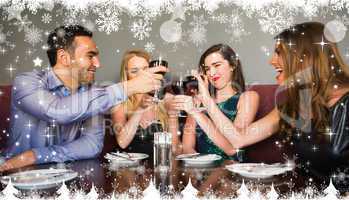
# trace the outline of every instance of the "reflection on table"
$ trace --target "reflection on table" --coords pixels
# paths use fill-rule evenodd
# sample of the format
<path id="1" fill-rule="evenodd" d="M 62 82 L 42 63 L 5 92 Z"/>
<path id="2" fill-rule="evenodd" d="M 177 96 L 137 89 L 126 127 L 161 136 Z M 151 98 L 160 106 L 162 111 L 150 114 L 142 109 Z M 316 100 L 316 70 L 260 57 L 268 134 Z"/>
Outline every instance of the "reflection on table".
<path id="1" fill-rule="evenodd" d="M 174 195 L 180 193 L 185 187 L 190 179 L 192 184 L 199 192 L 199 196 L 208 195 L 215 195 L 221 197 L 236 197 L 236 192 L 240 187 L 243 180 L 250 191 L 255 191 L 258 189 L 261 193 L 268 192 L 272 184 L 280 195 L 304 190 L 309 185 L 317 187 L 321 191 L 327 186 L 328 182 L 319 182 L 315 177 L 311 177 L 299 172 L 297 170 L 280 175 L 265 179 L 255 179 L 245 178 L 226 170 L 225 165 L 232 164 L 232 161 L 226 161 L 210 166 L 201 167 L 195 166 L 196 167 L 187 166 L 181 161 L 172 159 L 171 168 L 166 172 L 162 172 L 153 169 L 152 161 L 148 159 L 141 162 L 137 165 L 131 166 L 119 166 L 110 163 L 102 157 L 101 159 L 84 160 L 63 164 L 42 165 L 23 168 L 15 171 L 20 171 L 44 168 L 66 168 L 74 170 L 79 173 L 79 177 L 67 183 L 68 187 L 71 191 L 82 190 L 87 193 L 94 184 L 98 192 L 101 196 L 113 193 L 127 193 L 134 197 L 141 197 L 142 193 L 148 186 L 152 179 L 156 186 L 163 195 Z M 43 191 L 48 195 L 55 195 L 57 188 Z M 8 174 L 15 172 L 11 170 Z M 0 189 L 4 188 L 3 184 Z"/>

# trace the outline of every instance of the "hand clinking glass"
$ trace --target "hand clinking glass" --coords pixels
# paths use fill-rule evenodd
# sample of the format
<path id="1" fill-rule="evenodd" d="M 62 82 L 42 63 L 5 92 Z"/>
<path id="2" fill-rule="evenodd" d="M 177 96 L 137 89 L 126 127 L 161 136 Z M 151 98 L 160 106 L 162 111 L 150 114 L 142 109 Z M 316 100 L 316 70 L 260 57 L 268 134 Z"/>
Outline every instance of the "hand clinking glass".
<path id="1" fill-rule="evenodd" d="M 183 78 L 182 74 L 179 78 L 179 80 L 174 82 L 172 85 L 172 90 L 175 96 L 176 95 L 183 95 L 192 96 L 193 98 L 197 95 L 199 90 L 198 87 L 198 81 L 194 76 L 190 75 L 187 75 L 183 80 Z M 200 107 L 200 104 L 196 104 L 196 108 L 195 109 L 200 112 L 205 110 L 207 108 L 203 107 Z M 177 116 L 180 117 L 187 117 L 187 115 L 183 114 L 180 112 L 181 113 Z"/>
<path id="2" fill-rule="evenodd" d="M 160 58 L 156 60 L 152 60 L 149 64 L 149 68 L 154 67 L 160 66 L 164 66 L 164 67 L 168 68 L 168 62 Z M 148 93 L 149 95 L 154 97 L 153 100 L 153 101 L 158 103 L 159 101 L 160 103 L 161 99 L 159 97 L 160 90 L 158 89 L 159 90 L 152 91 Z M 157 72 L 157 73 L 162 75 L 165 76 L 166 72 Z"/>

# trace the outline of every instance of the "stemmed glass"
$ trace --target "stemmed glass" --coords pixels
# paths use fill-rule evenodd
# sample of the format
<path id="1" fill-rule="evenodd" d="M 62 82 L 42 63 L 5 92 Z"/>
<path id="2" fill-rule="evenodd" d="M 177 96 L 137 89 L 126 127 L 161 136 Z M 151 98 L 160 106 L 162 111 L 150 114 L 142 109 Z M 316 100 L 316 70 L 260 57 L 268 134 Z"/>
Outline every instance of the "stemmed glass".
<path id="1" fill-rule="evenodd" d="M 154 67 L 160 66 L 164 66 L 164 67 L 168 68 L 168 62 L 166 60 L 162 60 L 161 57 L 160 58 L 156 60 L 152 60 L 149 64 L 149 68 Z M 160 90 L 154 90 L 156 91 L 152 91 L 148 93 L 150 95 L 154 97 L 153 100 L 155 102 L 159 102 L 161 101 L 159 97 Z M 157 73 L 162 75 L 165 76 L 166 72 L 157 72 Z"/>
<path id="2" fill-rule="evenodd" d="M 185 91 L 184 84 L 183 76 L 181 75 L 180 74 L 179 80 L 173 82 L 171 86 L 172 91 L 174 95 L 185 95 Z M 178 117 L 187 117 L 187 115 L 182 114 L 181 110 L 178 115 Z"/>
<path id="3" fill-rule="evenodd" d="M 175 95 L 186 95 L 194 97 L 194 96 L 198 94 L 198 81 L 194 76 L 190 75 L 183 76 L 182 73 L 179 77 L 179 80 L 174 82 L 172 85 L 172 90 Z M 197 110 L 200 111 L 200 112 L 205 110 L 207 108 L 203 107 L 200 107 L 200 105 L 195 105 Z M 180 112 L 181 113 L 177 116 L 180 117 L 187 117 L 187 115 L 185 115 Z"/>
<path id="4" fill-rule="evenodd" d="M 198 81 L 194 76 L 190 75 L 189 75 L 185 77 L 184 86 L 185 95 L 191 96 L 193 97 L 197 95 L 199 90 L 199 86 Z M 201 112 L 205 110 L 206 108 L 202 106 L 200 106 L 201 102 L 200 104 L 195 104 L 197 110 Z"/>

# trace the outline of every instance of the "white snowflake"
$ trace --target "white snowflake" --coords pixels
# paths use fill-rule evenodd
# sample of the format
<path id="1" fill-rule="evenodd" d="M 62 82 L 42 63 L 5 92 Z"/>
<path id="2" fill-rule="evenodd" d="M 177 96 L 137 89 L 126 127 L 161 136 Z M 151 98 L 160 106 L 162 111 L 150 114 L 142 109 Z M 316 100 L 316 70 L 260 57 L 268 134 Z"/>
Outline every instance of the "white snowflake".
<path id="1" fill-rule="evenodd" d="M 193 17 L 193 21 L 188 24 L 194 28 L 205 28 L 205 27 L 208 23 L 208 22 L 203 15 L 197 16 L 194 15 Z"/>
<path id="2" fill-rule="evenodd" d="M 139 19 L 138 21 L 133 22 L 131 26 L 130 25 L 130 30 L 133 34 L 134 38 L 137 38 L 139 40 L 144 40 L 144 39 L 149 37 L 152 29 L 150 25 L 152 24 L 147 21 L 143 21 L 143 19 Z"/>
<path id="3" fill-rule="evenodd" d="M 345 26 L 349 26 L 349 17 L 346 15 L 337 15 L 336 18 L 338 21 L 342 22 Z"/>
<path id="4" fill-rule="evenodd" d="M 45 13 L 44 15 L 43 13 L 41 20 L 44 24 L 48 24 L 52 21 L 52 17 L 49 13 Z"/>
<path id="5" fill-rule="evenodd" d="M 319 10 L 319 8 L 317 4 L 317 2 L 313 1 L 306 1 L 304 5 L 304 6 L 300 7 L 304 10 L 302 12 L 304 16 L 311 19 L 312 17 L 316 16 Z"/>
<path id="6" fill-rule="evenodd" d="M 245 30 L 244 24 L 240 16 L 238 11 L 233 11 L 231 15 L 228 19 L 229 22 L 227 28 L 226 26 L 225 32 L 231 36 L 230 39 L 232 42 L 237 41 L 235 42 L 240 42 L 242 37 L 250 34 L 249 32 Z"/>
<path id="7" fill-rule="evenodd" d="M 288 27 L 293 24 L 294 19 L 291 12 L 286 11 L 281 9 L 280 6 L 269 6 L 264 8 L 263 12 L 260 13 L 260 17 L 258 20 L 259 23 L 263 32 L 272 34 L 273 35 Z"/>
<path id="8" fill-rule="evenodd" d="M 220 24 L 224 24 L 228 22 L 228 17 L 225 13 L 221 13 L 216 16 L 212 16 L 211 19 L 216 22 L 219 22 Z"/>
<path id="9" fill-rule="evenodd" d="M 0 52 L 3 56 L 8 50 L 7 48 L 10 48 L 8 49 L 12 50 L 14 49 L 16 45 L 12 42 L 8 40 L 8 36 L 9 38 L 12 34 L 13 36 L 13 32 L 7 31 L 9 32 L 3 32 L 4 27 L 0 24 L 0 44 L 1 52 Z"/>
<path id="10" fill-rule="evenodd" d="M 64 17 L 63 22 L 64 25 L 73 25 L 78 23 L 78 19 L 76 18 L 70 17 L 66 16 L 68 17 Z"/>
<path id="11" fill-rule="evenodd" d="M 12 24 L 18 27 L 18 32 L 20 32 L 28 28 L 32 23 L 32 22 L 28 20 L 28 16 L 26 14 L 24 17 L 19 19 Z"/>
<path id="12" fill-rule="evenodd" d="M 39 2 L 41 1 L 27 1 L 27 2 L 26 6 L 31 13 L 35 15 L 36 14 L 38 9 L 42 7 L 41 3 Z"/>
<path id="13" fill-rule="evenodd" d="M 200 0 L 187 0 L 186 3 L 187 10 L 188 9 L 192 11 L 195 11 L 200 9 L 202 6 L 202 1 Z"/>
<path id="14" fill-rule="evenodd" d="M 54 7 L 54 1 L 45 1 L 44 3 L 43 1 L 42 8 L 48 11 L 52 11 Z"/>
<path id="15" fill-rule="evenodd" d="M 206 37 L 207 39 L 206 33 L 207 35 L 207 30 L 205 26 L 209 23 L 208 22 L 207 19 L 206 21 L 203 15 L 199 16 L 193 16 L 193 21 L 192 21 L 188 24 L 192 27 L 191 28 L 188 33 L 189 41 L 190 41 L 196 45 L 198 47 L 205 43 L 207 41 Z"/>
<path id="16" fill-rule="evenodd" d="M 200 46 L 206 42 L 207 41 L 206 37 L 207 38 L 206 34 L 207 30 L 204 28 L 193 28 L 193 29 L 189 31 L 189 41 L 190 41 L 198 47 L 199 46 Z"/>
<path id="17" fill-rule="evenodd" d="M 90 21 L 92 20 L 83 19 L 82 22 L 83 26 L 87 28 L 89 30 L 93 32 L 95 30 L 95 26 L 94 22 Z"/>
<path id="18" fill-rule="evenodd" d="M 147 52 L 152 53 L 155 49 L 155 45 L 151 42 L 147 42 L 144 47 L 144 48 Z"/>
<path id="19" fill-rule="evenodd" d="M 335 11 L 342 11 L 346 8 L 345 7 L 346 2 L 342 0 L 331 0 L 330 3 L 330 8 Z"/>
<path id="20" fill-rule="evenodd" d="M 205 10 L 207 10 L 208 13 L 212 13 L 219 8 L 220 1 L 205 0 L 207 1 L 203 1 L 203 5 L 202 5 Z"/>
<path id="21" fill-rule="evenodd" d="M 121 23 L 121 19 L 120 21 L 118 12 L 115 12 L 115 10 L 110 8 L 107 8 L 105 11 L 101 12 L 98 13 L 98 20 L 97 18 L 96 23 L 98 26 L 98 30 L 101 31 L 105 31 L 108 35 L 112 32 L 117 32 Z"/>
<path id="22" fill-rule="evenodd" d="M 28 28 L 23 32 L 25 32 L 25 36 L 23 37 L 25 37 L 24 41 L 32 45 L 33 47 L 39 43 L 43 41 L 42 36 L 43 32 L 42 30 L 35 27 L 36 26 L 32 26 Z"/>
<path id="23" fill-rule="evenodd" d="M 159 5 L 155 5 L 151 6 L 149 2 L 138 2 L 140 3 L 136 3 L 133 5 L 128 6 L 130 13 L 132 17 L 140 17 L 147 21 L 154 19 L 161 14 L 161 6 Z M 166 7 L 165 9 L 167 9 Z"/>
<path id="24" fill-rule="evenodd" d="M 59 10 L 58 16 L 64 16 L 63 21 L 64 25 L 70 25 L 79 24 L 81 23 L 81 19 L 83 19 L 85 18 L 87 14 L 83 12 L 69 11 L 65 12 L 68 14 L 63 14 L 64 10 L 60 11 Z M 61 12 L 63 13 L 60 13 Z"/>
<path id="25" fill-rule="evenodd" d="M 21 19 L 21 13 L 25 8 L 25 3 L 21 1 L 17 0 L 15 2 L 15 0 L 13 1 L 12 2 L 11 6 L 7 7 L 6 9 L 7 15 L 8 13 L 7 18 L 8 22 L 9 21 L 13 19 L 17 19 L 17 20 Z"/>
<path id="26" fill-rule="evenodd" d="M 163 0 L 161 1 L 162 3 L 160 7 L 161 9 L 167 13 L 168 13 L 179 7 L 181 7 L 183 8 L 182 5 L 178 6 L 176 3 L 176 0 Z"/>

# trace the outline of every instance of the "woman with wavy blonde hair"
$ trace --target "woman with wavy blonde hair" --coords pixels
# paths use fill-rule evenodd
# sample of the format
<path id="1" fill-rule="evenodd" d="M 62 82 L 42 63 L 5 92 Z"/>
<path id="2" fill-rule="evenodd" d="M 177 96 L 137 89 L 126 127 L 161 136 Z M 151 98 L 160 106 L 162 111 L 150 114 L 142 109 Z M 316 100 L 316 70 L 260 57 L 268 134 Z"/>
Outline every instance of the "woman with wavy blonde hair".
<path id="1" fill-rule="evenodd" d="M 157 104 L 153 103 L 153 97 L 148 94 L 136 94 L 128 98 L 126 102 L 117 106 L 112 109 L 112 114 L 113 128 L 116 134 L 115 136 L 118 146 L 127 151 L 145 153 L 152 155 L 153 147 L 153 139 L 154 141 L 153 132 L 168 131 L 172 133 L 172 139 L 174 146 L 177 146 L 179 142 L 176 124 L 169 127 L 169 123 L 176 121 L 169 117 L 163 103 Z M 149 67 L 150 56 L 146 51 L 136 49 L 127 51 L 124 55 L 121 64 L 121 69 L 120 73 L 121 81 L 128 81 L 137 76 L 138 72 Z"/>

